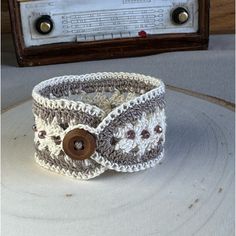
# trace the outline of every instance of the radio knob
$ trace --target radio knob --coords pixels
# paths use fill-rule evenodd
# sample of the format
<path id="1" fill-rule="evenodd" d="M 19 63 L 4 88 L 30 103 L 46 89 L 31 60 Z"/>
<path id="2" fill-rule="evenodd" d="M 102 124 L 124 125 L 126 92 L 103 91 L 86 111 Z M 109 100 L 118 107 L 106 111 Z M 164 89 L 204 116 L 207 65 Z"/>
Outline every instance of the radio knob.
<path id="1" fill-rule="evenodd" d="M 172 19 L 174 23 L 179 24 L 183 24 L 187 22 L 189 18 L 189 13 L 186 9 L 182 7 L 179 7 L 175 9 L 172 13 Z"/>
<path id="2" fill-rule="evenodd" d="M 41 34 L 48 34 L 52 31 L 53 27 L 53 21 L 52 21 L 50 16 L 48 15 L 44 15 L 40 16 L 36 21 L 36 23 L 35 26 L 37 31 Z"/>

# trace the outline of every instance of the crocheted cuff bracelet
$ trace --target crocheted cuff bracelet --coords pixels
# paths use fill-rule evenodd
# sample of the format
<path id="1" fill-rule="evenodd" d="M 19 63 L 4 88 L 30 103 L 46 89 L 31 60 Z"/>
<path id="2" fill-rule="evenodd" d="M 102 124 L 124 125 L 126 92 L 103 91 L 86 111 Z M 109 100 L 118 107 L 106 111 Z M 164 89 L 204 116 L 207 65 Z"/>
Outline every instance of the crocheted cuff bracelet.
<path id="1" fill-rule="evenodd" d="M 164 100 L 165 86 L 161 80 L 148 76 L 138 74 L 137 73 L 99 73 L 80 75 L 73 75 L 57 77 L 44 81 L 34 87 L 32 94 L 33 98 L 33 111 L 35 123 L 32 128 L 35 132 L 34 140 L 36 152 L 35 153 L 35 159 L 40 165 L 52 171 L 65 175 L 81 179 L 89 179 L 99 175 L 108 169 L 124 172 L 133 172 L 146 169 L 152 167 L 160 161 L 163 157 L 166 125 L 165 120 L 165 104 Z"/>

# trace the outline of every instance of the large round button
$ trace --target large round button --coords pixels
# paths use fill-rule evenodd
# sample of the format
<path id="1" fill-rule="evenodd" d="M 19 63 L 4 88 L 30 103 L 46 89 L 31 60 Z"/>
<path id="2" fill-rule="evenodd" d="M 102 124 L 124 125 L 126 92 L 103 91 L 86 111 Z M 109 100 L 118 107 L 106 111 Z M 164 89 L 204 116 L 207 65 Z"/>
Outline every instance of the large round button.
<path id="1" fill-rule="evenodd" d="M 175 9 L 172 13 L 172 19 L 174 23 L 179 24 L 183 24 L 187 22 L 189 18 L 189 13 L 186 9 L 182 7 L 179 7 Z"/>
<path id="2" fill-rule="evenodd" d="M 67 133 L 63 140 L 63 148 L 66 154 L 71 158 L 77 160 L 83 160 L 88 158 L 95 152 L 96 146 L 96 141 L 95 137 L 92 134 L 85 130 L 81 129 L 78 128 L 70 131 Z"/>
<path id="3" fill-rule="evenodd" d="M 41 34 L 47 34 L 51 32 L 53 28 L 53 23 L 50 16 L 48 15 L 44 15 L 40 16 L 36 21 L 36 23 L 35 26 L 37 31 Z"/>

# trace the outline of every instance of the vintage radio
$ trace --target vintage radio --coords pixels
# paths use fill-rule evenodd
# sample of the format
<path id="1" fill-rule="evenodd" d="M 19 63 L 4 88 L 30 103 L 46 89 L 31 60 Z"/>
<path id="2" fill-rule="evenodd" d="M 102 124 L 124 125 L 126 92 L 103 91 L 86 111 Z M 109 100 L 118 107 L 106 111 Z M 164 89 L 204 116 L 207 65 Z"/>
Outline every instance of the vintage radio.
<path id="1" fill-rule="evenodd" d="M 209 31 L 209 0 L 117 0 L 111 1 L 93 0 L 9 0 L 9 6 L 13 33 L 18 63 L 22 66 L 29 66 L 97 59 L 138 56 L 158 53 L 170 51 L 207 49 L 208 45 Z"/>

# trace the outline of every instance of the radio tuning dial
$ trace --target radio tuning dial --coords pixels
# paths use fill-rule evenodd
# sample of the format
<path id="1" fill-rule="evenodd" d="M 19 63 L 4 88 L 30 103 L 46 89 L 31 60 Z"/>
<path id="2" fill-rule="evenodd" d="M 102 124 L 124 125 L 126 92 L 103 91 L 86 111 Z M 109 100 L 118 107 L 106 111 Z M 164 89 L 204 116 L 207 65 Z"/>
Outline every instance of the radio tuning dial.
<path id="1" fill-rule="evenodd" d="M 186 23 L 189 19 L 189 13 L 186 9 L 182 7 L 177 7 L 179 8 L 174 9 L 172 13 L 172 19 L 175 24 L 179 24 L 180 25 Z"/>
<path id="2" fill-rule="evenodd" d="M 36 23 L 35 26 L 37 31 L 41 34 L 48 34 L 52 31 L 53 27 L 53 21 L 52 21 L 50 16 L 48 15 L 44 15 L 40 16 L 36 21 Z"/>

